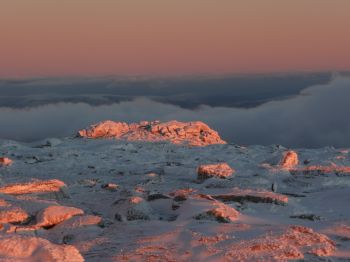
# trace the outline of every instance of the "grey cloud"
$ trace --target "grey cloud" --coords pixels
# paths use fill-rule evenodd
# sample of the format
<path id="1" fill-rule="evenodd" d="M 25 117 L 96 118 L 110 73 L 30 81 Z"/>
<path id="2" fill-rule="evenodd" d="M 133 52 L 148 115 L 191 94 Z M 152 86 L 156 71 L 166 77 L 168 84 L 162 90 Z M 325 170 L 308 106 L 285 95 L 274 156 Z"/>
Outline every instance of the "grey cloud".
<path id="1" fill-rule="evenodd" d="M 143 98 L 111 105 L 93 106 L 82 103 L 62 103 L 23 110 L 11 109 L 0 109 L 0 116 L 1 125 L 0 137 L 18 140 L 33 140 L 48 137 L 59 137 L 72 135 L 78 130 L 96 122 L 108 119 L 120 121 L 161 120 L 169 120 L 174 119 L 186 121 L 193 120 L 200 120 L 206 122 L 220 133 L 224 139 L 239 144 L 280 144 L 293 147 L 320 147 L 330 145 L 338 147 L 350 146 L 350 123 L 349 119 L 350 105 L 349 101 L 350 95 L 350 77 L 337 77 L 327 84 L 313 86 L 303 90 L 300 95 L 283 101 L 272 101 L 257 107 L 248 109 L 221 107 L 201 106 L 193 110 L 179 107 L 175 105 L 162 103 Z"/>

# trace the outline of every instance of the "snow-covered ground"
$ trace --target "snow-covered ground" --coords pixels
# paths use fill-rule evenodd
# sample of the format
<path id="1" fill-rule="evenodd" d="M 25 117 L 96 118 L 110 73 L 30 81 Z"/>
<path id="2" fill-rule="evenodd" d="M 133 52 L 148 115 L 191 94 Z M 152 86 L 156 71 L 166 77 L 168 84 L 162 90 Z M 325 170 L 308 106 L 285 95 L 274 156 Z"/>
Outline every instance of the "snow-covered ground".
<path id="1" fill-rule="evenodd" d="M 350 154 L 348 150 L 331 148 L 315 149 L 294 149 L 299 155 L 299 164 L 294 172 L 278 165 L 287 149 L 281 146 L 254 146 L 244 147 L 232 144 L 191 147 L 163 142 L 133 142 L 105 139 L 65 138 L 27 144 L 10 141 L 0 141 L 0 155 L 14 160 L 11 165 L 0 167 L 0 221 L 0 261 L 17 261 L 21 259 L 69 261 L 82 261 L 81 255 L 86 261 L 282 261 L 290 259 L 304 259 L 308 261 L 350 261 L 350 172 L 303 172 L 304 167 L 316 165 L 350 167 Z M 198 179 L 197 168 L 203 164 L 214 164 L 226 162 L 236 172 L 225 178 Z M 9 186 L 15 183 L 27 183 L 54 179 L 61 181 L 67 186 L 50 186 L 31 193 L 15 192 Z M 3 213 L 18 208 L 26 219 L 13 222 Z M 24 248 L 18 239 L 28 239 L 34 247 L 32 253 Z M 48 210 L 50 206 L 74 207 L 76 209 Z M 51 252 L 66 253 L 66 257 L 53 256 Z M 50 244 L 54 246 L 46 252 L 42 246 Z M 38 240 L 51 242 L 35 244 Z"/>

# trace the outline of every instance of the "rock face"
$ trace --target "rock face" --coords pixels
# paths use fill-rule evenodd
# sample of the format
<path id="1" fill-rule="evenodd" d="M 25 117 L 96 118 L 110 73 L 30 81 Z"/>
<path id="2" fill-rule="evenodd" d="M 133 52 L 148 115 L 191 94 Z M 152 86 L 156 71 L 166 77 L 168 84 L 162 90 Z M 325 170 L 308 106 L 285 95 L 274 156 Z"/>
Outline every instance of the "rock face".
<path id="1" fill-rule="evenodd" d="M 83 257 L 75 247 L 68 245 L 58 245 L 54 244 L 47 240 L 40 238 L 24 236 L 16 235 L 0 235 L 0 261 L 46 261 L 67 262 L 72 261 L 76 262 L 80 262 L 84 261 Z"/>
<path id="2" fill-rule="evenodd" d="M 6 157 L 0 157 L 0 167 L 3 166 L 8 166 L 12 164 L 13 162 L 12 160 Z"/>
<path id="3" fill-rule="evenodd" d="M 285 152 L 283 158 L 280 163 L 280 167 L 288 169 L 293 168 L 298 165 L 299 161 L 298 160 L 298 154 L 294 151 L 290 150 L 290 151 Z"/>
<path id="4" fill-rule="evenodd" d="M 211 178 L 211 177 L 226 178 L 230 176 L 234 173 L 234 170 L 226 163 L 218 163 L 220 164 L 215 164 L 203 165 L 199 166 L 197 170 L 198 175 L 198 179 L 202 179 L 200 180 Z"/>
<path id="5" fill-rule="evenodd" d="M 186 122 L 171 121 L 162 123 L 158 121 L 149 122 L 145 121 L 129 124 L 122 122 L 105 121 L 94 125 L 87 129 L 81 130 L 78 132 L 78 136 L 89 138 L 112 138 L 133 141 L 148 141 L 152 142 L 161 141 L 168 141 L 175 144 L 187 144 L 193 146 L 205 146 L 213 144 L 226 144 L 226 142 L 221 139 L 217 132 L 211 129 L 205 124 L 199 121 L 193 122 Z"/>

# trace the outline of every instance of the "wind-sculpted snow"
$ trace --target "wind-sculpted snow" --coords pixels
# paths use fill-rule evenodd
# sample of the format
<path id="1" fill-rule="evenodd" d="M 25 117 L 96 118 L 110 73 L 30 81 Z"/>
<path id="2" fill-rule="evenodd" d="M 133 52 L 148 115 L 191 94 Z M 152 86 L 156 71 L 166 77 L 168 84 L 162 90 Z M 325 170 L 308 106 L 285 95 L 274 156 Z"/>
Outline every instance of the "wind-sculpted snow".
<path id="1" fill-rule="evenodd" d="M 157 135 L 150 143 L 122 133 L 119 139 L 63 139 L 58 143 L 23 144 L 12 141 L 0 141 L 0 155 L 12 157 L 14 165 L 0 168 L 0 261 L 199 261 L 209 262 L 214 261 L 349 261 L 350 211 L 349 201 L 350 189 L 350 151 L 346 149 L 325 148 L 321 149 L 288 149 L 281 146 L 254 146 L 246 147 L 228 144 L 218 144 L 206 147 L 174 145 L 169 139 L 159 140 Z M 87 136 L 118 138 L 118 134 L 98 128 L 84 131 Z M 142 129 L 147 138 L 149 133 L 144 122 Z"/>
<path id="2" fill-rule="evenodd" d="M 214 144 L 225 144 L 226 142 L 221 139 L 217 132 L 211 129 L 205 124 L 202 122 L 189 122 L 187 123 L 175 121 L 171 121 L 162 123 L 158 121 L 149 122 L 145 121 L 138 123 L 129 124 L 122 122 L 105 121 L 92 126 L 90 128 L 78 131 L 78 135 L 82 137 L 93 138 L 112 138 L 133 141 L 149 141 L 153 142 L 158 141 L 168 141 L 175 144 L 187 144 L 193 146 L 204 146 Z"/>

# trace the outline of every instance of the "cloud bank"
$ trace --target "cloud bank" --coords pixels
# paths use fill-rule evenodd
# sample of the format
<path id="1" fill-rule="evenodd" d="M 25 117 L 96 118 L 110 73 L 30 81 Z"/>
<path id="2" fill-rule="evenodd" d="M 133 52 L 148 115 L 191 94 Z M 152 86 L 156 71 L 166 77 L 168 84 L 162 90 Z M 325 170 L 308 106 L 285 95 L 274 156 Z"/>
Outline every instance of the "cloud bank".
<path id="1" fill-rule="evenodd" d="M 13 109 L 0 109 L 0 116 L 1 125 L 0 138 L 12 139 L 26 141 L 41 139 L 45 137 L 60 137 L 72 135 L 78 130 L 96 122 L 108 119 L 120 121 L 161 120 L 170 120 L 174 119 L 186 121 L 199 120 L 206 122 L 220 133 L 223 138 L 230 142 L 244 145 L 259 144 L 263 145 L 278 144 L 293 147 L 321 147 L 325 146 L 346 147 L 350 146 L 350 123 L 349 119 L 350 105 L 349 101 L 350 93 L 350 77 L 337 76 L 327 84 L 312 86 L 303 90 L 300 95 L 283 101 L 272 101 L 257 107 L 247 109 L 222 107 L 200 106 L 194 110 L 188 109 L 175 105 L 156 102 L 146 98 L 142 98 L 110 105 L 94 106 L 83 103 L 61 103 L 23 110 Z"/>

